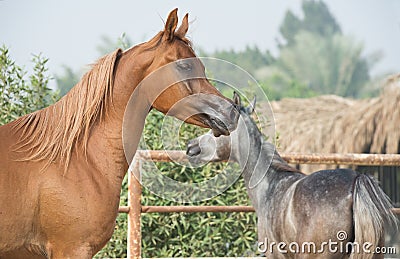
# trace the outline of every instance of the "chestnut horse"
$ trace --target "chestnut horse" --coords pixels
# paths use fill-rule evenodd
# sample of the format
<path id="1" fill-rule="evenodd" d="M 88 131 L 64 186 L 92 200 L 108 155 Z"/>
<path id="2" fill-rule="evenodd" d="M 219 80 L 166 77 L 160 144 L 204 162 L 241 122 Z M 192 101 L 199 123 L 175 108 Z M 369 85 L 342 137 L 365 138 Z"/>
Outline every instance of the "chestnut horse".
<path id="1" fill-rule="evenodd" d="M 136 46 L 124 52 L 117 50 L 101 58 L 73 89 L 57 103 L 42 110 L 27 115 L 0 127 L 0 258 L 90 258 L 106 244 L 113 232 L 118 211 L 121 184 L 128 167 L 123 147 L 122 132 L 124 113 L 130 97 L 139 83 L 156 70 L 174 61 L 181 60 L 169 73 L 170 78 L 192 69 L 190 65 L 184 63 L 186 58 L 197 59 L 189 41 L 185 36 L 188 29 L 188 14 L 184 18 L 181 26 L 177 29 L 177 8 L 169 14 L 164 29 L 149 41 Z M 213 129 L 216 135 L 227 134 L 236 127 L 239 114 L 232 101 L 225 98 L 203 77 L 184 82 L 179 80 L 154 96 L 147 95 L 157 91 L 157 82 L 153 80 L 153 84 L 146 84 L 139 93 L 141 101 L 152 98 L 145 103 L 151 105 L 133 105 L 134 112 L 142 114 L 136 128 L 130 128 L 132 133 L 140 136 L 145 117 L 152 107 L 166 114 L 172 106 L 188 96 L 197 95 L 196 102 L 186 102 L 183 108 L 194 111 L 193 116 L 187 117 L 174 116 L 196 125 Z M 130 146 L 136 150 L 137 142 Z"/>
<path id="2" fill-rule="evenodd" d="M 375 247 L 383 245 L 384 233 L 383 225 L 385 221 L 396 226 L 396 219 L 391 210 L 392 206 L 388 198 L 372 177 L 347 169 L 323 170 L 307 175 L 290 166 L 280 157 L 273 144 L 266 140 L 251 117 L 255 104 L 245 108 L 240 106 L 240 99 L 237 95 L 235 100 L 240 110 L 240 116 L 237 129 L 231 133 L 229 137 L 223 136 L 216 138 L 209 133 L 192 140 L 188 144 L 187 154 L 192 163 L 215 161 L 231 160 L 239 163 L 248 193 L 257 215 L 259 251 L 264 253 L 267 258 L 357 258 L 361 259 L 376 258 L 383 258 L 383 254 L 373 254 Z"/>

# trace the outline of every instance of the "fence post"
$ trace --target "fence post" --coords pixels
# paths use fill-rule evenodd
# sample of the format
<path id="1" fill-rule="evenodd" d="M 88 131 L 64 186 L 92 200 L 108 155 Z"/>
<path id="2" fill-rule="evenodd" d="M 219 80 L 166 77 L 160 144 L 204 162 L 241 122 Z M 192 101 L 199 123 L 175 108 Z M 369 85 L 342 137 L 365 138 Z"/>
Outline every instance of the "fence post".
<path id="1" fill-rule="evenodd" d="M 141 198 L 142 188 L 139 180 L 140 178 L 140 158 L 135 158 L 134 162 L 133 160 L 134 165 L 132 168 L 132 172 L 128 172 L 128 204 L 129 208 L 128 219 L 128 231 L 127 240 L 128 238 L 127 257 L 129 259 L 136 259 L 141 258 Z"/>

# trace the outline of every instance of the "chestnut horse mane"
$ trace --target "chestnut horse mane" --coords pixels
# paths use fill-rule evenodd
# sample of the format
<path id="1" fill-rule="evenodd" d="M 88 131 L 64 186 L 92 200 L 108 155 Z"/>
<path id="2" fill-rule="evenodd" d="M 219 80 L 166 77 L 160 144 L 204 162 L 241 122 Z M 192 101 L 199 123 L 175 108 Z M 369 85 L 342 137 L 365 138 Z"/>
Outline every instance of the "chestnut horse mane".
<path id="1" fill-rule="evenodd" d="M 73 147 L 79 140 L 86 153 L 88 139 L 92 125 L 99 119 L 103 119 L 109 106 L 112 105 L 112 95 L 114 79 L 115 65 L 122 50 L 118 49 L 113 52 L 101 58 L 93 65 L 91 70 L 82 77 L 81 81 L 56 103 L 46 108 L 24 116 L 16 120 L 13 129 L 17 131 L 22 131 L 19 139 L 15 147 L 15 152 L 27 152 L 22 161 L 32 160 L 34 161 L 47 160 L 45 168 L 58 158 L 64 165 L 66 170 L 70 160 Z"/>
<path id="2" fill-rule="evenodd" d="M 113 52 L 100 58 L 75 86 L 62 98 L 54 104 L 46 108 L 24 116 L 16 120 L 13 129 L 22 132 L 18 141 L 13 150 L 20 153 L 28 153 L 19 161 L 36 161 L 47 160 L 44 169 L 58 159 L 64 166 L 64 170 L 67 170 L 74 146 L 79 143 L 86 155 L 87 145 L 91 128 L 96 121 L 102 120 L 112 103 L 112 95 L 115 72 L 115 67 L 118 59 L 122 52 L 120 48 Z M 157 35 L 147 42 L 140 44 L 132 48 L 141 51 L 146 51 L 154 49 L 161 44 L 164 32 L 160 31 Z M 176 36 L 173 38 L 183 42 L 191 48 L 191 42 L 185 37 L 180 37 Z"/>

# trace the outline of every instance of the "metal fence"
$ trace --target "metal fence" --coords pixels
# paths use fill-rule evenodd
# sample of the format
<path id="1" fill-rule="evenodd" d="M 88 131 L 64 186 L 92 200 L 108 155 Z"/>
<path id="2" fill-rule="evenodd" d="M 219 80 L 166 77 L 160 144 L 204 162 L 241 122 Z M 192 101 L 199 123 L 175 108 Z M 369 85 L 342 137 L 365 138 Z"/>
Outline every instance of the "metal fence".
<path id="1" fill-rule="evenodd" d="M 140 258 L 141 252 L 141 235 L 140 222 L 142 213 L 163 213 L 186 212 L 192 213 L 197 212 L 254 212 L 254 208 L 250 206 L 141 206 L 141 200 L 142 188 L 138 180 L 139 176 L 141 161 L 154 161 L 161 162 L 182 161 L 186 160 L 186 154 L 182 151 L 168 151 L 142 150 L 137 152 L 133 164 L 132 171 L 128 175 L 128 206 L 120 206 L 119 212 L 128 214 L 127 259 Z M 287 154 L 281 154 L 281 157 L 291 164 L 323 164 L 373 166 L 400 166 L 400 155 L 394 154 L 306 154 L 291 153 Z M 400 215 L 400 208 L 395 208 L 393 212 Z"/>

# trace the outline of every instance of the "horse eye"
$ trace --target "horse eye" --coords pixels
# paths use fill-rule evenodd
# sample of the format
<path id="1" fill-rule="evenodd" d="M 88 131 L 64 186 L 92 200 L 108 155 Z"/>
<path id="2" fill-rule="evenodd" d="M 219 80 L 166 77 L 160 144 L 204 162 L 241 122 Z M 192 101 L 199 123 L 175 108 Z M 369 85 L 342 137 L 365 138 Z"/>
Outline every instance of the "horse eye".
<path id="1" fill-rule="evenodd" d="M 180 70 L 186 71 L 190 71 L 192 68 L 191 64 L 190 64 L 186 62 L 178 62 L 177 65 Z"/>

